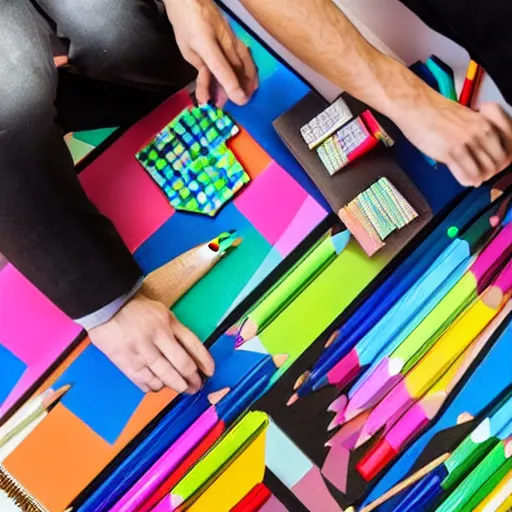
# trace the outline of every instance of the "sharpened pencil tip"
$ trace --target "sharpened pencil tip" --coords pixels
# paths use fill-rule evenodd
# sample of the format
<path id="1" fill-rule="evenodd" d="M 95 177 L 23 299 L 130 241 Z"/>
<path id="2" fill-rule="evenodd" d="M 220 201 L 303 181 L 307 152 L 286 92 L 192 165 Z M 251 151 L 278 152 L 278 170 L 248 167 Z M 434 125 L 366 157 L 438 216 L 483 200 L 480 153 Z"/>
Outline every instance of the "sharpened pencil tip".
<path id="1" fill-rule="evenodd" d="M 59 402 L 66 393 L 70 390 L 72 386 L 68 384 L 61 387 L 54 392 L 50 394 L 43 399 L 43 407 L 48 410 Z"/>
<path id="2" fill-rule="evenodd" d="M 324 346 L 325 349 L 327 349 L 334 341 L 338 335 L 339 331 L 340 330 L 337 330 L 333 332 L 326 342 Z"/>
<path id="3" fill-rule="evenodd" d="M 277 354 L 272 357 L 273 361 L 277 368 L 281 368 L 286 362 L 289 358 L 289 355 L 287 354 Z"/>
<path id="4" fill-rule="evenodd" d="M 354 448 L 355 449 L 359 448 L 361 446 L 371 439 L 372 435 L 364 432 L 363 431 L 355 443 Z"/>
<path id="5" fill-rule="evenodd" d="M 295 404 L 299 399 L 299 395 L 296 393 L 294 393 L 288 400 L 286 404 L 289 407 Z"/>
<path id="6" fill-rule="evenodd" d="M 208 400 L 212 406 L 217 404 L 230 392 L 231 388 L 227 387 L 212 393 L 208 394 Z"/>
<path id="7" fill-rule="evenodd" d="M 342 419 L 338 413 L 327 427 L 327 431 L 330 432 L 336 428 L 342 423 Z"/>
<path id="8" fill-rule="evenodd" d="M 242 237 L 239 237 L 235 239 L 232 244 L 231 247 L 235 248 L 239 246 L 242 243 L 243 239 Z"/>
<path id="9" fill-rule="evenodd" d="M 295 391 L 301 387 L 307 379 L 309 376 L 311 372 L 309 371 L 305 371 L 303 374 L 298 377 L 294 384 L 293 389 Z"/>

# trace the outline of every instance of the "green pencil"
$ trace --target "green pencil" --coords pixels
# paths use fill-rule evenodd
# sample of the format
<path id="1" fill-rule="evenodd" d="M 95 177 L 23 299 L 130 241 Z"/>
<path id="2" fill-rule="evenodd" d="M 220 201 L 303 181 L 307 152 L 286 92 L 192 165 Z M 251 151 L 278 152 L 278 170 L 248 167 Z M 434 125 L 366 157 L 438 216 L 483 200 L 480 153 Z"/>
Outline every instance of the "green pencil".
<path id="1" fill-rule="evenodd" d="M 246 315 L 239 330 L 238 345 L 257 335 L 307 287 L 345 248 L 350 240 L 350 234 L 347 230 L 336 234 L 330 234 L 322 239 L 275 285 L 270 289 Z"/>
<path id="2" fill-rule="evenodd" d="M 466 507 L 472 502 L 473 497 L 483 488 L 487 488 L 487 484 L 497 473 L 501 474 L 501 479 L 512 466 L 512 437 L 506 440 L 501 442 L 492 449 L 489 453 L 436 510 L 436 512 L 458 512 L 470 510 Z"/>

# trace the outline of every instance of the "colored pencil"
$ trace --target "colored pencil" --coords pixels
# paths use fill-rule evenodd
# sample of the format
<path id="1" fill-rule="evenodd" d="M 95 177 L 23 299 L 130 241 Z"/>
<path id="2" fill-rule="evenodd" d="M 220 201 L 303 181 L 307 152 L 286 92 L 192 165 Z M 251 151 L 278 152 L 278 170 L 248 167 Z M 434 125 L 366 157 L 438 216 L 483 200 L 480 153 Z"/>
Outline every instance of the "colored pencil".
<path id="1" fill-rule="evenodd" d="M 371 367 L 361 379 L 351 389 L 348 395 L 349 399 L 345 412 L 344 421 L 348 421 L 370 407 L 372 407 L 390 391 L 399 381 L 419 360 L 439 338 L 446 329 L 466 308 L 477 296 L 479 291 L 486 288 L 491 282 L 494 276 L 492 271 L 500 268 L 512 256 L 512 213 L 507 223 L 492 242 L 481 253 L 466 273 L 415 329 L 393 352 L 390 356 L 384 358 Z"/>
<path id="2" fill-rule="evenodd" d="M 193 395 L 183 395 L 175 399 L 175 406 L 166 413 L 155 427 L 133 450 L 121 463 L 112 470 L 106 478 L 92 493 L 78 509 L 79 512 L 96 512 L 100 510 L 110 510 L 136 483 L 183 434 L 210 406 L 207 397 L 202 391 Z"/>
<path id="3" fill-rule="evenodd" d="M 406 292 L 434 262 L 466 225 L 470 224 L 491 204 L 502 197 L 504 193 L 512 186 L 512 173 L 508 173 L 495 181 L 473 190 L 456 206 L 446 218 L 429 236 L 386 280 L 340 328 L 337 336 L 316 362 L 313 368 L 303 380 L 302 384 L 296 391 L 298 397 L 305 397 L 313 391 L 313 387 L 319 377 L 323 375 L 350 351 L 376 324 L 396 303 Z"/>
<path id="4" fill-rule="evenodd" d="M 504 441 L 500 441 L 489 453 L 443 502 L 436 510 L 436 512 L 469 512 L 472 510 L 471 505 L 475 496 L 479 497 L 481 489 L 487 490 L 489 482 L 493 483 L 498 476 L 500 480 L 512 467 L 512 437 Z"/>
<path id="5" fill-rule="evenodd" d="M 268 416 L 264 413 L 257 411 L 248 413 L 228 431 L 204 458 L 195 466 L 185 476 L 172 490 L 169 497 L 170 508 L 171 512 L 190 506 L 208 486 L 214 478 L 228 466 L 268 425 Z"/>
<path id="6" fill-rule="evenodd" d="M 248 373 L 235 389 L 225 388 L 207 396 L 212 404 L 181 436 L 113 507 L 110 512 L 130 512 L 141 507 L 185 458 L 192 449 L 198 443 L 221 421 L 225 428 L 264 393 L 276 368 L 282 366 L 286 360 L 287 356 L 273 356 L 268 355 Z"/>
<path id="7" fill-rule="evenodd" d="M 230 231 L 222 234 L 209 242 L 197 246 L 184 253 L 150 273 L 145 278 L 143 284 L 144 293 L 152 299 L 161 302 L 168 307 L 172 306 L 213 268 L 228 252 L 236 247 L 241 243 L 242 239 L 237 236 L 235 231 Z"/>
<path id="8" fill-rule="evenodd" d="M 499 325 L 494 326 L 491 333 L 482 333 L 468 348 L 429 391 L 420 400 L 407 410 L 404 414 L 385 434 L 361 459 L 355 467 L 367 482 L 373 480 L 403 449 L 414 438 L 436 417 L 456 386 L 466 374 L 468 370 L 491 339 L 493 333 Z M 509 411 L 508 407 L 512 407 L 512 393 L 509 398 L 501 408 L 500 413 L 492 419 L 492 428 L 488 434 L 492 435 L 505 427 L 509 418 Z M 512 309 L 510 300 L 508 311 L 499 313 L 503 321 Z M 452 463 L 446 464 L 450 472 L 458 476 Z M 461 456 L 455 455 L 453 461 L 460 462 Z"/>
<path id="9" fill-rule="evenodd" d="M 471 107 L 476 90 L 477 80 L 477 76 L 479 73 L 480 68 L 479 64 L 472 60 L 471 60 L 469 64 L 465 79 L 461 93 L 459 97 L 459 103 L 464 106 Z"/>
<path id="10" fill-rule="evenodd" d="M 512 470 L 510 470 L 492 492 L 475 508 L 474 512 L 495 512 L 500 511 L 502 506 L 504 511 L 508 511 L 512 505 Z M 510 502 L 506 505 L 509 498 Z"/>
<path id="11" fill-rule="evenodd" d="M 332 233 L 322 239 L 282 278 L 262 298 L 247 314 L 239 327 L 237 337 L 237 346 L 254 337 L 296 298 L 345 248 L 350 240 L 350 232 L 346 230 L 339 233 Z"/>
<path id="12" fill-rule="evenodd" d="M 230 512 L 257 512 L 270 498 L 272 494 L 269 490 L 263 483 L 259 483 L 235 506 L 231 510 Z"/>
<path id="13" fill-rule="evenodd" d="M 29 434 L 49 413 L 61 400 L 71 387 L 71 385 L 65 385 L 57 390 L 49 389 L 39 395 L 28 402 L 11 418 L 0 428 L 0 462 L 4 460 Z"/>
<path id="14" fill-rule="evenodd" d="M 449 458 L 450 454 L 447 453 L 440 456 L 402 481 L 373 502 L 359 510 L 359 512 L 371 512 L 379 507 L 423 478 L 444 463 Z"/>
<path id="15" fill-rule="evenodd" d="M 356 446 L 360 446 L 378 432 L 383 427 L 390 426 L 390 422 L 400 416 L 438 380 L 470 344 L 473 340 L 493 319 L 506 304 L 512 287 L 512 261 L 509 261 L 493 283 L 473 303 L 454 323 L 421 360 L 386 396 L 373 410 L 364 427 Z"/>

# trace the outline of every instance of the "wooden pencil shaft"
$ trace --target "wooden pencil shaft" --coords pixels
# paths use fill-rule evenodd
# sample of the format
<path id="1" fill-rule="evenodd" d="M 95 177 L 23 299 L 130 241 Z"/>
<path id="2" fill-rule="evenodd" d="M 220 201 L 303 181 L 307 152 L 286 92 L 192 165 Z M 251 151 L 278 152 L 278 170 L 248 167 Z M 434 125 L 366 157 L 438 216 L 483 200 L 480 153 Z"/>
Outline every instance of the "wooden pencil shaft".
<path id="1" fill-rule="evenodd" d="M 449 453 L 445 453 L 434 460 L 395 486 L 379 498 L 367 506 L 361 509 L 359 512 L 371 512 L 403 491 L 426 476 L 427 475 L 446 461 L 450 455 Z"/>

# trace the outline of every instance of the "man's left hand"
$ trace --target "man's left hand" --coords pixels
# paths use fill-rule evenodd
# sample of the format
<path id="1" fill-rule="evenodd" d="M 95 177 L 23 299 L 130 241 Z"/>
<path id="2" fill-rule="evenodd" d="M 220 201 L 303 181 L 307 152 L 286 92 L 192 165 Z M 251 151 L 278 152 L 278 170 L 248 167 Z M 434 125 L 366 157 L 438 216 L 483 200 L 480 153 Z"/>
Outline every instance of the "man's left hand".
<path id="1" fill-rule="evenodd" d="M 198 102 L 202 104 L 212 100 L 221 107 L 226 97 L 238 105 L 246 104 L 258 86 L 257 70 L 248 48 L 236 37 L 227 21 L 212 0 L 164 0 L 169 20 L 173 26 L 177 42 L 184 58 L 199 71 L 196 82 L 196 95 Z M 222 91 L 215 92 L 218 85 Z"/>

